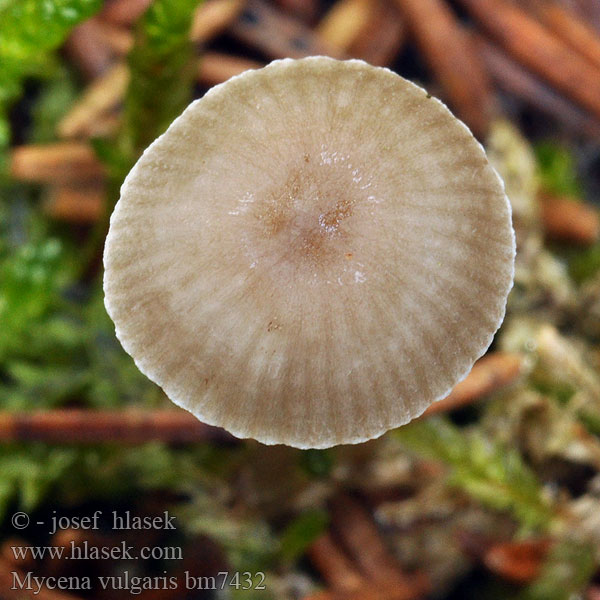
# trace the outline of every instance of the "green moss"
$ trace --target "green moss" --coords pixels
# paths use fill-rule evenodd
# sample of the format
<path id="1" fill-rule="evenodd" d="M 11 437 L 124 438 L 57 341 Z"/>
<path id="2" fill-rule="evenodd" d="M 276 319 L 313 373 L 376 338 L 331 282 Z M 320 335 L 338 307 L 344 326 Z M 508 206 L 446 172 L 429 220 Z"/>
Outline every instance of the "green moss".
<path id="1" fill-rule="evenodd" d="M 325 531 L 329 522 L 329 517 L 327 512 L 323 510 L 316 509 L 309 510 L 301 514 L 292 521 L 283 532 L 280 539 L 280 557 L 285 561 L 292 563 L 304 554 L 310 544 Z"/>
<path id="2" fill-rule="evenodd" d="M 131 75 L 124 106 L 124 124 L 120 132 L 115 149 L 101 148 L 100 156 L 119 180 L 123 178 L 145 148 L 168 127 L 190 102 L 197 74 L 197 59 L 189 35 L 193 14 L 199 4 L 199 0 L 155 0 L 138 24 L 135 33 L 135 44 L 128 57 Z"/>
<path id="3" fill-rule="evenodd" d="M 485 438 L 479 430 L 463 431 L 444 418 L 430 418 L 414 422 L 395 431 L 395 436 L 406 446 L 420 455 L 442 461 L 450 467 L 449 484 L 461 489 L 483 504 L 495 510 L 508 511 L 520 522 L 524 530 L 546 529 L 550 526 L 555 515 L 553 508 L 542 492 L 542 486 L 516 449 L 506 447 Z"/>
<path id="4" fill-rule="evenodd" d="M 582 194 L 581 186 L 576 169 L 575 161 L 571 152 L 569 149 L 553 141 L 547 141 L 539 143 L 535 147 L 535 152 L 538 164 L 542 187 L 546 192 L 557 195 L 564 196 L 580 197 Z"/>
<path id="5" fill-rule="evenodd" d="M 62 44 L 70 32 L 77 24 L 91 16 L 101 8 L 103 0 L 11 0 L 0 4 L 0 92 L 0 152 L 5 150 L 9 142 L 10 133 L 7 116 L 11 104 L 21 95 L 23 82 L 27 77 L 47 77 L 56 71 L 56 64 L 52 52 Z"/>

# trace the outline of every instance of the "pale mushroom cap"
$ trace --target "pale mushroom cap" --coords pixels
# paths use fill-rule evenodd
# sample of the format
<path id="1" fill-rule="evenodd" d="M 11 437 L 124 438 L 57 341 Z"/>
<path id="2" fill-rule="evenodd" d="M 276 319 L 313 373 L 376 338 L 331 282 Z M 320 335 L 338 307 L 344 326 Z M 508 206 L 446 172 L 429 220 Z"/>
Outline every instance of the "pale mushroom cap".
<path id="1" fill-rule="evenodd" d="M 503 185 L 468 129 L 427 92 L 388 70 L 354 60 L 342 62 L 322 57 L 276 61 L 263 69 L 244 73 L 212 89 L 200 100 L 193 102 L 165 133 L 150 146 L 128 176 L 112 218 L 104 255 L 106 307 L 116 326 L 117 336 L 143 373 L 163 387 L 169 397 L 203 421 L 226 428 L 237 436 L 305 448 L 366 441 L 419 416 L 431 403 L 447 395 L 487 349 L 504 316 L 507 295 L 512 285 L 515 248 L 509 204 Z"/>

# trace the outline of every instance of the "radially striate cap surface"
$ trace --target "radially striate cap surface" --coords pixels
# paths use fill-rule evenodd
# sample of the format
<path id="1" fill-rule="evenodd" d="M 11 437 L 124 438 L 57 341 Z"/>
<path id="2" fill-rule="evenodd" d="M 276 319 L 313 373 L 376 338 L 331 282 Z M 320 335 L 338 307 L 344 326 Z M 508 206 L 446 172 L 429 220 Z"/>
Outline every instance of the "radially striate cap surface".
<path id="1" fill-rule="evenodd" d="M 115 324 L 117 336 L 140 370 L 162 387 L 173 401 L 208 423 L 220 426 L 240 437 L 309 449 L 364 441 L 410 421 L 456 386 L 488 347 L 504 316 L 507 295 L 512 285 L 515 246 L 510 207 L 503 184 L 468 129 L 440 102 L 393 72 L 361 62 L 315 57 L 275 61 L 263 69 L 247 72 L 211 89 L 203 98 L 192 103 L 146 151 L 125 180 L 111 222 L 104 255 L 106 307 Z"/>

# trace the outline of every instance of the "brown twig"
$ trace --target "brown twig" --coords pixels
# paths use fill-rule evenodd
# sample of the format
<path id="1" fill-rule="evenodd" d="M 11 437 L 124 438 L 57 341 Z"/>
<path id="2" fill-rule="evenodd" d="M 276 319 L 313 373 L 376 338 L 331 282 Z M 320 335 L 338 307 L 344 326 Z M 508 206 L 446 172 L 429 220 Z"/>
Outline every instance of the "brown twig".
<path id="1" fill-rule="evenodd" d="M 282 10 L 286 12 L 290 15 L 306 23 L 310 23 L 314 22 L 318 15 L 320 9 L 319 0 L 275 0 Z"/>
<path id="2" fill-rule="evenodd" d="M 586 600 L 600 600 L 600 586 L 596 585 L 591 585 L 587 590 L 584 596 Z"/>
<path id="3" fill-rule="evenodd" d="M 422 597 L 429 590 L 429 583 L 423 575 L 410 576 L 405 575 L 385 546 L 369 513 L 362 505 L 348 496 L 340 495 L 333 500 L 331 508 L 333 533 L 327 532 L 314 542 L 308 550 L 308 556 L 330 589 L 310 596 L 307 600 L 411 600 Z"/>
<path id="4" fill-rule="evenodd" d="M 118 63 L 94 80 L 86 89 L 78 100 L 58 124 L 57 132 L 60 137 L 81 137 L 90 136 L 94 131 L 95 124 L 107 112 L 117 107 L 122 100 L 129 82 L 129 67 L 124 63 Z"/>
<path id="5" fill-rule="evenodd" d="M 124 26 L 131 26 L 137 21 L 150 5 L 153 0 L 109 0 L 105 5 L 100 15 L 102 19 L 117 25 Z"/>
<path id="6" fill-rule="evenodd" d="M 583 20 L 553 0 L 527 0 L 527 4 L 538 18 L 560 38 L 581 55 L 600 68 L 600 37 L 597 31 L 591 27 Z"/>
<path id="7" fill-rule="evenodd" d="M 600 4 L 595 0 L 556 0 L 566 9 L 571 11 L 584 21 L 588 23 L 591 27 L 600 32 Z"/>
<path id="8" fill-rule="evenodd" d="M 506 579 L 518 583 L 528 583 L 532 581 L 538 576 L 545 558 L 552 544 L 551 540 L 545 539 L 528 540 L 495 544 L 486 550 L 483 557 L 483 561 L 487 568 Z"/>
<path id="9" fill-rule="evenodd" d="M 52 577 L 59 577 L 65 574 L 69 567 L 73 568 L 73 562 L 65 557 L 70 553 L 71 549 L 80 549 L 86 544 L 97 547 L 115 547 L 118 543 L 113 536 L 105 535 L 97 531 L 91 530 L 77 529 L 69 528 L 57 530 L 50 540 L 49 545 L 50 546 L 64 549 L 62 556 L 50 555 L 45 558 L 41 566 L 41 570 L 45 576 Z"/>
<path id="10" fill-rule="evenodd" d="M 24 413 L 0 412 L 0 442 L 27 441 L 43 441 L 57 443 L 86 443 L 119 442 L 131 444 L 143 443 L 152 440 L 158 440 L 168 443 L 189 443 L 205 441 L 231 441 L 235 439 L 222 429 L 204 424 L 185 411 L 173 410 L 146 410 L 134 409 L 101 411 L 73 409 L 61 409 L 57 410 Z"/>
<path id="11" fill-rule="evenodd" d="M 98 34 L 105 44 L 112 52 L 117 57 L 122 57 L 130 51 L 134 43 L 134 35 L 131 30 L 111 23 L 103 20 L 99 20 Z"/>
<path id="12" fill-rule="evenodd" d="M 418 589 L 416 585 L 410 589 L 401 587 L 397 587 L 393 584 L 380 583 L 374 582 L 368 582 L 356 589 L 348 591 L 338 590 L 330 590 L 317 593 L 305 598 L 305 600 L 415 600 L 423 597 L 426 592 L 424 589 Z"/>
<path id="13" fill-rule="evenodd" d="M 600 118 L 600 70 L 595 68 L 590 62 L 576 52 L 555 35 L 518 7 L 504 0 L 459 0 L 473 15 L 497 40 L 500 44 L 520 62 L 550 82 L 561 91 Z"/>
<path id="14" fill-rule="evenodd" d="M 87 79 L 93 79 L 106 70 L 112 62 L 114 54 L 111 48 L 107 43 L 100 21 L 98 17 L 94 17 L 85 21 L 73 29 L 65 44 L 65 51 L 71 60 L 83 74 Z"/>
<path id="15" fill-rule="evenodd" d="M 308 550 L 308 556 L 311 562 L 321 575 L 328 586 L 337 590 L 344 591 L 349 591 L 354 590 L 364 585 L 365 580 L 357 571 L 349 559 L 343 552 L 336 543 L 328 531 L 315 541 Z"/>
<path id="16" fill-rule="evenodd" d="M 405 22 L 396 5 L 386 0 L 374 0 L 374 7 L 369 20 L 356 39 L 349 48 L 348 52 L 350 56 L 362 59 L 373 65 L 388 66 L 397 57 L 406 41 L 407 28 Z"/>
<path id="17" fill-rule="evenodd" d="M 318 35 L 326 42 L 346 52 L 369 22 L 375 3 L 371 0 L 338 0 L 332 7 L 319 23 L 315 29 Z"/>
<path id="18" fill-rule="evenodd" d="M 346 495 L 339 495 L 331 501 L 331 519 L 333 532 L 357 567 L 358 571 L 368 580 L 394 591 L 394 598 L 417 598 L 423 595 L 428 589 L 428 583 L 424 576 L 409 576 L 404 573 L 385 545 L 370 514 L 359 502 Z"/>
<path id="19" fill-rule="evenodd" d="M 431 405 L 424 413 L 424 417 L 462 407 L 471 403 L 495 391 L 512 383 L 519 377 L 522 367 L 522 358 L 518 355 L 497 352 L 489 354 L 476 362 L 468 376 L 454 388 L 449 396 Z"/>
<path id="20" fill-rule="evenodd" d="M 288 57 L 297 58 L 312 55 L 327 55 L 339 58 L 346 56 L 337 49 L 325 43 L 315 34 L 313 30 L 268 4 L 263 0 L 248 0 L 247 5 L 238 18 L 231 26 L 230 33 L 239 40 L 259 50 L 271 59 Z"/>
<path id="21" fill-rule="evenodd" d="M 69 593 L 50 590 L 47 586 L 43 585 L 39 588 L 32 585 L 29 590 L 25 585 L 22 590 L 19 581 L 24 581 L 26 573 L 16 568 L 0 557 L 0 597 L 4 600 L 77 600 L 80 598 Z M 14 579 L 18 576 L 18 580 Z"/>
<path id="22" fill-rule="evenodd" d="M 316 28 L 316 32 L 323 40 L 345 52 L 350 56 L 362 59 L 372 64 L 379 65 L 388 65 L 397 55 L 405 39 L 405 25 L 395 5 L 390 4 L 381 0 L 339 0 L 324 17 Z"/>
<path id="23" fill-rule="evenodd" d="M 596 30 L 600 32 L 600 3 L 596 0 L 572 0 L 574 9 L 580 16 L 584 20 L 592 25 Z"/>
<path id="24" fill-rule="evenodd" d="M 84 184 L 66 184 L 54 186 L 50 189 L 44 204 L 44 212 L 54 219 L 85 225 L 94 223 L 102 216 L 106 203 L 106 196 L 105 187 L 101 181 L 96 182 L 92 181 Z"/>
<path id="25" fill-rule="evenodd" d="M 238 16 L 244 7 L 246 0 L 209 0 L 201 4 L 195 12 L 190 32 L 190 38 L 197 43 L 206 43 L 224 31 Z"/>
<path id="26" fill-rule="evenodd" d="M 29 545 L 24 539 L 11 537 L 4 540 L 0 549 L 0 560 L 14 568 L 28 571 L 33 569 L 37 565 L 35 560 L 29 553 L 22 557 L 16 556 L 13 550 L 14 547 L 25 547 Z"/>
<path id="27" fill-rule="evenodd" d="M 332 500 L 331 510 L 332 526 L 336 535 L 348 553 L 356 563 L 363 576 L 372 580 L 396 581 L 403 586 L 406 582 L 406 578 L 401 572 L 385 546 L 369 513 L 359 502 L 346 495 L 340 495 Z"/>
<path id="28" fill-rule="evenodd" d="M 202 55 L 199 65 L 199 79 L 202 84 L 209 87 L 222 82 L 249 69 L 256 69 L 263 66 L 261 63 L 243 58 L 214 52 L 207 52 Z"/>
<path id="29" fill-rule="evenodd" d="M 215 577 L 219 585 L 223 582 L 223 572 L 228 570 L 228 563 L 223 551 L 213 540 L 206 536 L 198 535 L 189 540 L 182 552 L 184 558 L 171 574 L 177 583 L 166 590 L 157 588 L 145 590 L 136 597 L 140 600 L 180 600 L 193 597 L 195 593 L 190 594 L 190 586 L 185 584 L 188 578 L 192 578 L 196 581 L 201 577 Z M 131 600 L 130 591 L 124 591 L 123 600 Z"/>
<path id="30" fill-rule="evenodd" d="M 482 137 L 486 134 L 494 109 L 494 97 L 485 71 L 472 47 L 468 34 L 460 24 L 447 5 L 441 0 L 395 0 L 411 29 L 422 54 L 442 87 L 446 97 L 457 113 L 478 136 Z"/>
<path id="31" fill-rule="evenodd" d="M 12 152 L 10 160 L 10 175 L 16 179 L 27 181 L 56 184 L 97 180 L 103 177 L 104 170 L 89 143 L 69 142 L 41 145 L 29 145 L 17 147 Z"/>
<path id="32" fill-rule="evenodd" d="M 202 441 L 230 441 L 234 439 L 223 430 L 203 424 L 187 412 L 175 410 L 162 410 L 146 411 L 129 409 L 121 411 L 100 411 L 68 409 L 27 413 L 0 412 L 0 441 L 41 441 L 65 443 L 92 443 L 115 441 L 134 444 L 156 439 L 172 443 L 182 443 Z M 492 355 L 479 362 L 469 376 L 455 390 L 448 399 L 432 406 L 442 405 L 444 410 L 460 406 L 513 380 L 519 372 L 521 362 L 511 355 Z M 367 523 L 359 505 L 353 501 L 340 499 L 336 505 L 338 515 L 346 512 L 346 518 L 355 518 L 355 532 L 340 532 L 341 538 L 349 548 L 350 553 L 357 552 L 363 541 L 369 545 L 370 553 L 362 554 L 358 561 L 361 572 L 367 576 L 389 580 L 385 574 L 393 574 L 397 568 L 384 558 L 386 552 L 377 536 L 375 525 Z M 437 411 L 432 408 L 429 414 Z"/>
<path id="33" fill-rule="evenodd" d="M 489 570 L 498 575 L 513 582 L 523 584 L 528 583 L 535 579 L 539 573 L 543 563 L 553 543 L 550 538 L 534 538 L 516 541 L 512 540 L 499 540 L 472 530 L 460 530 L 457 536 L 457 540 L 465 554 L 475 561 L 483 563 Z"/>
<path id="34" fill-rule="evenodd" d="M 597 210 L 591 206 L 571 199 L 544 194 L 541 198 L 541 215 L 543 227 L 547 237 L 552 240 L 586 246 L 594 244 L 600 237 L 600 221 Z"/>
<path id="35" fill-rule="evenodd" d="M 479 53 L 489 73 L 500 88 L 524 101 L 529 105 L 555 118 L 561 123 L 573 131 L 594 138 L 600 138 L 600 121 L 589 114 L 559 94 L 511 58 L 498 46 L 482 36 L 476 35 L 474 39 Z"/>

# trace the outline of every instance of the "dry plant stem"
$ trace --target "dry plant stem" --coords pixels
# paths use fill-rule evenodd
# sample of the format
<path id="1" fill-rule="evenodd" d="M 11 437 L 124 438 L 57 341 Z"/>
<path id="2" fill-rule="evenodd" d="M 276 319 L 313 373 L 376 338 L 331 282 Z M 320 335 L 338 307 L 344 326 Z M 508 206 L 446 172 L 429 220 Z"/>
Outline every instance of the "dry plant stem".
<path id="1" fill-rule="evenodd" d="M 374 0 L 338 0 L 320 22 L 316 28 L 316 31 L 324 41 L 342 50 L 347 51 L 360 34 L 362 30 L 366 27 L 371 17 L 375 4 Z"/>
<path id="2" fill-rule="evenodd" d="M 209 87 L 223 82 L 230 78 L 243 72 L 249 69 L 257 69 L 263 66 L 261 63 L 243 58 L 214 52 L 207 52 L 202 55 L 199 65 L 199 80 L 201 84 Z"/>
<path id="3" fill-rule="evenodd" d="M 380 0 L 341 0 L 335 4 L 318 25 L 316 31 L 323 40 L 345 52 L 350 56 L 362 59 L 371 64 L 382 66 L 388 65 L 397 55 L 405 39 L 405 26 L 396 6 Z"/>
<path id="4" fill-rule="evenodd" d="M 21 547 L 29 545 L 23 538 L 10 537 L 5 539 L 0 549 L 0 561 L 9 565 L 14 569 L 20 569 L 27 571 L 32 570 L 36 565 L 36 561 L 29 554 L 25 557 L 16 557 L 13 551 L 13 547 Z"/>
<path id="5" fill-rule="evenodd" d="M 600 4 L 598 4 L 597 0 L 557 0 L 561 6 L 577 15 L 581 19 L 587 23 L 598 32 L 600 32 Z"/>
<path id="6" fill-rule="evenodd" d="M 194 416 L 184 411 L 174 410 L 139 411 L 131 410 L 119 411 L 57 410 L 36 413 L 0 413 L 0 441 L 32 441 L 90 442 L 119 441 L 130 443 L 140 443 L 154 438 L 167 442 L 190 442 L 202 440 L 234 440 L 223 430 L 200 423 Z M 426 416 L 463 405 L 514 381 L 520 372 L 521 362 L 519 356 L 499 353 L 486 356 L 477 363 L 467 378 L 459 384 L 448 398 L 432 405 L 431 409 L 425 412 Z"/>
<path id="7" fill-rule="evenodd" d="M 547 80 L 564 93 L 600 118 L 600 70 L 576 52 L 555 35 L 518 7 L 504 0 L 461 0 L 461 4 L 465 6 L 476 20 L 480 22 L 498 41 L 506 49 L 520 62 Z"/>
<path id="8" fill-rule="evenodd" d="M 52 218 L 69 222 L 86 225 L 96 222 L 104 212 L 106 201 L 105 187 L 102 181 L 78 185 L 74 184 L 65 184 L 54 186 L 50 191 L 44 205 L 44 211 Z"/>
<path id="9" fill-rule="evenodd" d="M 330 587 L 340 591 L 349 591 L 357 589 L 364 584 L 364 578 L 359 575 L 349 559 L 338 546 L 329 532 L 327 532 L 320 537 L 312 544 L 308 550 L 308 556 L 311 562 L 321 575 L 323 579 Z"/>
<path id="10" fill-rule="evenodd" d="M 239 40 L 259 50 L 272 59 L 289 57 L 294 58 L 299 58 L 312 55 L 325 55 L 337 58 L 345 58 L 344 53 L 324 42 L 308 27 L 271 6 L 262 0 L 249 0 L 244 10 L 236 21 L 232 24 L 230 32 Z"/>
<path id="11" fill-rule="evenodd" d="M 72 32 L 65 44 L 65 51 L 69 57 L 83 75 L 89 79 L 94 79 L 108 68 L 113 58 L 113 52 L 108 44 L 101 24 L 99 18 L 94 17 L 78 25 Z"/>
<path id="12" fill-rule="evenodd" d="M 374 582 L 393 587 L 399 593 L 405 593 L 407 598 L 412 597 L 418 597 L 424 593 L 428 583 L 419 577 L 413 578 L 404 574 L 397 563 L 388 550 L 379 534 L 370 514 L 360 503 L 348 496 L 341 495 L 333 499 L 331 510 L 332 526 L 334 533 L 355 563 L 363 576 Z"/>
<path id="13" fill-rule="evenodd" d="M 129 80 L 129 69 L 125 63 L 117 63 L 105 73 L 94 80 L 88 87 L 80 99 L 58 125 L 58 136 L 63 137 L 89 137 L 97 133 L 98 123 L 104 123 L 107 112 L 117 107 L 123 100 Z M 223 54 L 208 52 L 201 57 L 199 72 L 200 81 L 204 84 L 211 86 L 224 81 L 248 69 L 264 66 L 257 62 Z"/>
<path id="14" fill-rule="evenodd" d="M 396 5 L 384 0 L 374 0 L 374 9 L 371 13 L 370 18 L 365 27 L 361 30 L 360 34 L 350 47 L 348 52 L 351 56 L 362 59 L 371 64 L 381 66 L 389 66 L 400 52 L 402 47 L 406 41 L 406 25 Z"/>
<path id="15" fill-rule="evenodd" d="M 98 137 L 110 137 L 116 135 L 122 123 L 122 114 L 118 106 L 115 110 L 106 112 L 98 116 L 95 121 L 89 123 L 89 127 L 82 133 L 81 138 L 88 139 Z"/>
<path id="16" fill-rule="evenodd" d="M 80 98 L 60 122 L 57 127 L 57 132 L 60 137 L 82 137 L 89 136 L 97 120 L 105 113 L 117 107 L 123 98 L 130 78 L 128 66 L 124 63 L 118 63 L 94 80 L 83 93 Z"/>
<path id="17" fill-rule="evenodd" d="M 319 0 L 275 0 L 282 10 L 295 17 L 307 23 L 312 23 L 317 17 L 320 11 Z"/>
<path id="18" fill-rule="evenodd" d="M 597 210 L 591 206 L 576 201 L 572 199 L 547 195 L 543 195 L 541 199 L 541 214 L 543 227 L 547 237 L 551 240 L 585 246 L 591 245 L 598 241 L 600 234 L 600 222 Z"/>
<path id="19" fill-rule="evenodd" d="M 447 5 L 441 0 L 395 0 L 408 24 L 425 59 L 445 92 L 445 96 L 460 118 L 480 137 L 486 135 L 494 107 L 494 99 L 486 73 L 476 54 L 473 50 L 468 34 L 459 23 Z"/>
<path id="20" fill-rule="evenodd" d="M 483 561 L 487 568 L 508 580 L 522 584 L 531 582 L 538 576 L 545 558 L 551 546 L 551 540 L 545 539 L 519 541 L 495 544 L 485 551 Z"/>
<path id="21" fill-rule="evenodd" d="M 104 171 L 93 150 L 89 144 L 81 142 L 69 142 L 42 145 L 29 145 L 17 147 L 13 150 L 10 160 L 10 175 L 16 179 L 26 181 L 57 184 L 97 180 L 103 177 Z"/>
<path id="22" fill-rule="evenodd" d="M 595 29 L 591 27 L 582 19 L 553 0 L 528 0 L 527 4 L 538 17 L 541 22 L 554 31 L 556 35 L 596 66 L 600 68 L 600 37 Z"/>
<path id="23" fill-rule="evenodd" d="M 411 588 L 403 587 L 397 587 L 392 584 L 385 584 L 369 582 L 355 590 L 347 591 L 336 591 L 336 590 L 320 592 L 304 599 L 307 600 L 416 600 L 425 596 L 426 591 L 416 586 Z"/>
<path id="24" fill-rule="evenodd" d="M 245 0 L 208 0 L 207 2 L 201 3 L 195 13 L 190 32 L 190 38 L 197 43 L 206 43 L 221 33 L 236 19 L 246 3 Z"/>
<path id="25" fill-rule="evenodd" d="M 571 130 L 589 137 L 600 138 L 600 121 L 578 107 L 555 91 L 506 54 L 504 50 L 484 37 L 478 35 L 474 37 L 477 45 L 477 49 L 494 81 L 500 88 L 524 101 L 528 104 L 555 118 Z"/>
<path id="26" fill-rule="evenodd" d="M 67 555 L 71 548 L 79 548 L 83 546 L 86 541 L 90 546 L 101 547 L 112 547 L 116 545 L 115 539 L 92 530 L 87 530 L 68 528 L 56 532 L 49 541 L 50 546 L 64 548 L 64 554 Z M 44 576 L 53 577 L 59 577 L 65 574 L 69 563 L 64 557 L 50 556 L 44 560 L 42 567 Z"/>
<path id="27" fill-rule="evenodd" d="M 493 392 L 514 382 L 520 376 L 522 365 L 522 358 L 518 355 L 497 352 L 487 355 L 476 362 L 468 376 L 456 386 L 448 397 L 433 404 L 424 412 L 424 417 L 456 409 L 472 403 L 477 400 Z"/>
<path id="28" fill-rule="evenodd" d="M 118 124 L 117 118 L 110 118 L 109 111 L 117 107 L 123 100 L 129 78 L 129 68 L 123 63 L 117 63 L 104 74 L 95 79 L 88 87 L 81 98 L 61 121 L 58 126 L 58 135 L 62 137 L 90 137 L 104 132 L 113 130 Z M 265 65 L 258 62 L 239 57 L 213 52 L 205 52 L 199 62 L 199 79 L 202 84 L 209 86 L 224 82 L 231 77 L 250 69 L 260 68 Z"/>
<path id="29" fill-rule="evenodd" d="M 100 15 L 105 20 L 114 24 L 122 26 L 131 26 L 137 21 L 150 5 L 153 0 L 109 0 L 105 5 Z"/>
<path id="30" fill-rule="evenodd" d="M 419 598 L 424 594 L 428 586 L 422 577 L 417 577 L 411 580 L 410 585 L 406 585 L 398 582 L 396 573 L 391 581 L 375 581 L 363 578 L 329 532 L 327 532 L 315 541 L 308 550 L 308 555 L 311 561 L 331 590 L 311 595 L 307 600 L 409 600 Z M 350 520 L 346 526 L 353 527 L 354 523 Z"/>
<path id="31" fill-rule="evenodd" d="M 140 600 L 179 600 L 190 597 L 186 592 L 186 573 L 194 577 L 217 577 L 218 582 L 218 573 L 226 570 L 228 566 L 222 553 L 215 543 L 205 536 L 197 536 L 190 539 L 188 543 L 184 546 L 182 551 L 184 559 L 171 574 L 176 578 L 177 584 L 168 590 L 154 588 L 142 591 L 136 598 Z M 111 600 L 131 600 L 131 594 L 125 589 L 121 595 Z M 154 542 L 146 546 L 158 543 Z"/>
<path id="32" fill-rule="evenodd" d="M 220 429 L 203 424 L 187 412 L 175 410 L 132 410 L 99 411 L 68 409 L 27 413 L 0 413 L 0 442 L 23 441 L 42 441 L 58 443 L 85 443 L 120 442 L 132 444 L 143 443 L 152 440 L 159 440 L 168 443 L 187 443 L 213 441 L 232 441 L 236 439 Z"/>
<path id="33" fill-rule="evenodd" d="M 596 30 L 600 32 L 600 5 L 597 0 L 574 0 L 575 5 L 575 9 L 585 21 L 591 24 Z"/>
<path id="34" fill-rule="evenodd" d="M 134 43 L 134 36 L 131 30 L 102 20 L 98 22 L 99 28 L 98 32 L 105 45 L 111 49 L 112 53 L 118 57 L 123 57 L 130 51 Z"/>
<path id="35" fill-rule="evenodd" d="M 0 557 L 0 597 L 4 600 L 77 600 L 81 597 L 66 593 L 48 589 L 48 587 L 43 586 L 38 590 L 37 586 L 30 589 L 13 589 L 14 583 L 14 577 L 13 572 L 16 572 L 22 582 L 25 577 L 25 573 L 16 569 L 13 565 Z"/>
<path id="36" fill-rule="evenodd" d="M 600 586 L 594 585 L 588 588 L 584 596 L 585 600 L 600 600 Z"/>

